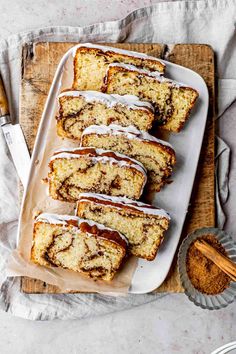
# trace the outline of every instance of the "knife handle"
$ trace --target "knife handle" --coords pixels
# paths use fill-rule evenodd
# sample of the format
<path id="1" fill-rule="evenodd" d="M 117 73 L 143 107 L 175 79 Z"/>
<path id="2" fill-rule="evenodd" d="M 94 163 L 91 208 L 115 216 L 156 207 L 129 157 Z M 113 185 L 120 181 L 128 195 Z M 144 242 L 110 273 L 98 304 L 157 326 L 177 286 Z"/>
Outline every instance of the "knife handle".
<path id="1" fill-rule="evenodd" d="M 9 111 L 8 102 L 5 90 L 1 76 L 0 77 L 0 117 L 2 116 L 9 115 Z"/>

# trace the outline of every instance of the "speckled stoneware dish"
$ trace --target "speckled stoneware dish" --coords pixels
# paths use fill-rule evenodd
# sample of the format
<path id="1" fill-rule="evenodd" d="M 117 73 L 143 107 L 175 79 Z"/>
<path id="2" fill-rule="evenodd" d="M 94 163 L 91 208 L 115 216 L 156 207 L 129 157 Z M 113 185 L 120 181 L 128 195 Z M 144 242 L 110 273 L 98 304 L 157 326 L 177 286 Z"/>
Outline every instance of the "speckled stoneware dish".
<path id="1" fill-rule="evenodd" d="M 219 294 L 215 295 L 210 295 L 204 294 L 195 289 L 192 284 L 188 276 L 186 268 L 186 257 L 188 249 L 191 243 L 198 238 L 206 234 L 213 234 L 216 238 L 222 245 L 225 249 L 229 257 L 236 263 L 236 244 L 229 235 L 225 232 L 216 228 L 205 228 L 197 229 L 192 233 L 188 235 L 181 245 L 178 256 L 178 265 L 180 276 L 181 281 L 185 291 L 185 293 L 188 297 L 195 305 L 199 306 L 204 309 L 215 310 L 223 308 L 233 302 L 236 297 L 236 282 L 231 282 L 229 287 Z"/>

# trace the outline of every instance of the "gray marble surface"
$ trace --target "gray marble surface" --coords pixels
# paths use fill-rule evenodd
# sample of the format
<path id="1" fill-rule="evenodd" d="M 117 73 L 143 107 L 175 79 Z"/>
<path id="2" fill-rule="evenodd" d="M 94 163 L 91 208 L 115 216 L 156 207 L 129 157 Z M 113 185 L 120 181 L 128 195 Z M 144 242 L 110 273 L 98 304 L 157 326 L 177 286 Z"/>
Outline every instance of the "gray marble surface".
<path id="1" fill-rule="evenodd" d="M 201 310 L 188 301 L 184 294 L 174 294 L 166 296 L 158 301 L 131 310 L 86 320 L 76 321 L 33 322 L 12 317 L 0 311 L 0 354 L 9 353 L 88 353 L 99 354 L 134 353 L 166 353 L 170 354 L 175 353 L 209 353 L 214 349 L 223 344 L 235 339 L 235 305 L 231 305 L 226 309 L 213 312 Z M 97 22 L 108 20 L 113 20 L 123 17 L 134 9 L 152 4 L 159 1 L 143 0 L 124 1 L 120 0 L 69 0 L 65 1 L 41 0 L 34 2 L 27 0 L 10 0 L 12 1 L 0 0 L 0 35 L 3 39 L 13 33 L 43 26 L 60 25 L 82 26 Z"/>
<path id="2" fill-rule="evenodd" d="M 189 354 L 207 354 L 219 346 L 232 340 L 235 335 L 235 327 L 233 328 L 234 317 L 233 304 L 226 309 L 212 312 L 199 309 L 190 303 L 184 295 L 178 294 L 166 296 L 158 301 L 134 309 L 92 319 L 68 321 L 38 322 L 32 322 L 10 317 L 4 313 L 0 313 L 0 324 L 1 354 L 36 353 L 55 353 L 60 354 L 64 353 L 95 354 L 170 354 L 174 353 Z"/>

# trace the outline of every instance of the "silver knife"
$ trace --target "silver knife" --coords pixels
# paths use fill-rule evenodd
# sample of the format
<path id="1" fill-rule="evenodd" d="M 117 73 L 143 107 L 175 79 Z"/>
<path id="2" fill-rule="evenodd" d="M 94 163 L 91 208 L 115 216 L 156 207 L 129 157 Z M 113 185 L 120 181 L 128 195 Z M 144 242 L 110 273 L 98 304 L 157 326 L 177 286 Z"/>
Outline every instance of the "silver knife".
<path id="1" fill-rule="evenodd" d="M 2 129 L 4 136 L 10 152 L 17 172 L 20 179 L 25 189 L 26 188 L 30 166 L 30 157 L 26 142 L 21 128 L 19 123 L 13 125 L 11 119 L 8 106 L 8 102 L 4 87 L 3 82 L 0 75 L 0 125 Z"/>

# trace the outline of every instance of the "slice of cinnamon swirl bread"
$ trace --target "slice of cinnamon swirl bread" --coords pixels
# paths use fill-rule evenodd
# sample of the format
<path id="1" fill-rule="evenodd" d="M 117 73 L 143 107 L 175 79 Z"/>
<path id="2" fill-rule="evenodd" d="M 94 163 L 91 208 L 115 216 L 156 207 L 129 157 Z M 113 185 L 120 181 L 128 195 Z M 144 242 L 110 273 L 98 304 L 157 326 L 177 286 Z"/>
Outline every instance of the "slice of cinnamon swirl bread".
<path id="1" fill-rule="evenodd" d="M 124 198 L 111 197 L 106 195 L 102 195 L 89 193 L 84 193 L 79 196 L 76 212 L 78 216 L 89 218 L 94 221 L 102 223 L 107 226 L 115 229 L 125 235 L 129 242 L 129 251 L 134 255 L 151 261 L 155 258 L 164 236 L 164 232 L 168 229 L 170 220 L 168 213 L 161 209 L 159 209 L 150 205 Z"/>
<path id="2" fill-rule="evenodd" d="M 148 173 L 148 178 L 147 185 L 149 189 L 159 191 L 166 182 L 168 177 L 171 175 L 173 166 L 176 162 L 175 153 L 171 145 L 163 140 L 160 140 L 145 132 L 142 132 L 131 126 L 126 128 L 116 125 L 105 126 L 103 125 L 100 126 L 94 125 L 85 129 L 82 135 L 81 142 L 81 146 L 87 147 L 104 148 L 102 149 L 112 150 L 129 156 L 137 160 L 143 164 Z"/>
<path id="3" fill-rule="evenodd" d="M 120 64 L 109 64 L 105 80 L 103 91 L 109 93 L 117 93 L 121 95 L 126 94 L 136 95 L 142 100 L 150 102 L 154 107 L 156 121 L 166 129 L 175 132 L 179 132 L 188 118 L 198 96 L 198 92 L 194 89 L 163 77 L 158 73 L 138 68 L 132 65 Z"/>
<path id="4" fill-rule="evenodd" d="M 59 151 L 54 154 L 49 163 L 50 170 L 48 175 L 49 189 L 49 195 L 54 199 L 71 202 L 75 202 L 81 192 L 89 192 L 104 193 L 116 196 L 127 196 L 134 199 L 139 199 L 142 193 L 146 180 L 146 171 L 142 164 L 133 159 L 121 154 L 101 149 L 87 148 L 79 148 L 75 149 L 69 149 L 65 151 Z"/>
<path id="5" fill-rule="evenodd" d="M 112 280 L 115 274 L 119 268 L 126 253 L 127 241 L 124 236 L 117 231 L 108 228 L 89 220 L 84 220 L 77 217 L 44 213 L 38 216 L 34 224 L 33 237 L 33 243 L 31 251 L 31 260 L 36 264 L 48 267 L 60 267 L 78 272 L 95 279 L 99 278 L 108 281 Z"/>
<path id="6" fill-rule="evenodd" d="M 151 129 L 154 118 L 154 109 L 150 103 L 141 101 L 135 96 L 128 95 L 122 96 L 114 94 L 115 95 L 108 95 L 103 93 L 92 91 L 67 91 L 59 94 L 59 114 L 57 118 L 57 132 L 59 136 L 77 140 L 80 139 L 82 131 L 87 127 L 93 124 L 102 125 L 100 124 L 108 125 L 112 123 L 124 126 L 133 125 L 138 128 L 145 131 Z"/>
<path id="7" fill-rule="evenodd" d="M 158 71 L 163 74 L 166 65 L 158 59 L 147 55 L 143 53 L 138 53 L 117 48 L 104 46 L 95 44 L 86 43 L 75 46 L 73 51 L 74 59 L 74 81 L 73 85 L 74 89 L 83 90 L 93 90 L 100 91 L 102 87 L 107 67 L 110 63 L 119 62 L 136 65 L 138 67 L 145 68 L 152 71 Z"/>

